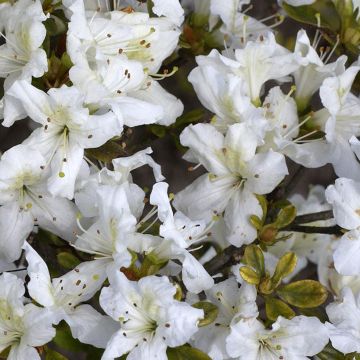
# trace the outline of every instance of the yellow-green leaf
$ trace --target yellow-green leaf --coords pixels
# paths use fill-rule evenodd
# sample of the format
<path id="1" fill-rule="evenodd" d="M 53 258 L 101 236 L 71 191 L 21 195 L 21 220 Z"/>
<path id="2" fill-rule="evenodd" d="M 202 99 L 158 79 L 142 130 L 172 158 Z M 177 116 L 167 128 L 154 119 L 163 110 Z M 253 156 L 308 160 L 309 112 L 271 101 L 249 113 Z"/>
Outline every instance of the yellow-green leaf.
<path id="1" fill-rule="evenodd" d="M 281 299 L 285 301 L 291 305 L 302 308 L 309 308 L 316 307 L 324 303 L 328 295 L 326 288 L 318 282 L 313 280 L 301 280 L 283 286 L 277 289 L 277 293 Z"/>
<path id="2" fill-rule="evenodd" d="M 254 285 L 258 285 L 259 284 L 261 279 L 260 274 L 251 268 L 247 266 L 244 266 L 240 268 L 240 274 L 244 280 L 250 284 Z"/>
<path id="3" fill-rule="evenodd" d="M 296 207 L 292 205 L 288 205 L 286 206 L 280 210 L 278 214 L 274 224 L 279 228 L 283 228 L 292 223 L 296 217 L 297 211 Z"/>
<path id="4" fill-rule="evenodd" d="M 253 268 L 260 276 L 261 278 L 265 273 L 265 267 L 264 256 L 262 251 L 258 246 L 254 245 L 248 245 L 245 249 L 244 255 L 242 261 L 247 265 Z"/>
<path id="5" fill-rule="evenodd" d="M 318 22 L 317 19 L 317 14 L 320 14 L 321 26 L 325 27 L 335 31 L 339 30 L 341 25 L 341 20 L 339 15 L 332 0 L 316 0 L 314 4 L 302 6 L 293 6 L 283 3 L 282 6 L 286 11 L 289 16 L 298 21 L 310 24 L 316 26 Z"/>
<path id="6" fill-rule="evenodd" d="M 66 252 L 61 252 L 57 254 L 57 260 L 60 265 L 66 269 L 72 269 L 76 267 L 76 266 L 80 264 L 80 260 L 77 257 L 70 253 Z"/>
<path id="7" fill-rule="evenodd" d="M 68 358 L 56 351 L 48 348 L 46 351 L 46 355 L 45 360 L 67 360 Z"/>
<path id="8" fill-rule="evenodd" d="M 201 327 L 208 325 L 215 321 L 217 317 L 218 313 L 218 307 L 210 302 L 206 301 L 201 301 L 191 305 L 195 308 L 204 310 L 204 317 L 203 319 L 199 321 L 198 326 Z"/>
<path id="9" fill-rule="evenodd" d="M 211 360 L 211 358 L 206 354 L 199 350 L 195 348 L 193 348 L 187 345 L 184 345 L 179 347 L 173 348 L 168 348 L 167 350 L 167 354 L 168 360 Z"/>
<path id="10" fill-rule="evenodd" d="M 107 163 L 114 159 L 124 155 L 126 154 L 122 146 L 116 142 L 112 140 L 111 140 L 98 148 L 90 149 L 86 149 L 86 155 L 97 160 Z"/>
<path id="11" fill-rule="evenodd" d="M 262 221 L 258 216 L 254 215 L 251 215 L 250 218 L 250 222 L 254 228 L 257 228 L 255 229 L 259 230 L 261 229 L 263 224 L 262 225 Z"/>
<path id="12" fill-rule="evenodd" d="M 272 282 L 273 282 L 275 287 L 277 287 L 283 278 L 284 278 L 293 272 L 296 266 L 297 262 L 297 258 L 295 254 L 291 252 L 288 252 L 281 257 L 278 262 L 272 278 Z"/>
<path id="13" fill-rule="evenodd" d="M 295 314 L 295 313 L 287 304 L 280 300 L 275 298 L 274 298 L 269 297 L 265 298 L 265 307 L 267 318 L 275 322 L 278 317 L 278 316 L 282 316 L 288 319 L 294 318 Z"/>

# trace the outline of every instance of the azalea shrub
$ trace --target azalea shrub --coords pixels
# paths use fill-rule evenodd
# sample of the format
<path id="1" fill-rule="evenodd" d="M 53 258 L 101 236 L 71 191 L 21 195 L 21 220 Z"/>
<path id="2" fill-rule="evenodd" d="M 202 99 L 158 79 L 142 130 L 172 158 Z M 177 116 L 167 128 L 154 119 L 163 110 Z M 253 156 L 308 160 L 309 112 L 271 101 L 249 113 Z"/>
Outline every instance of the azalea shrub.
<path id="1" fill-rule="evenodd" d="M 0 115 L 7 140 L 0 159 L 0 359 L 21 360 L 111 359 L 131 360 L 347 360 L 360 359 L 360 125 L 360 73 L 360 4 L 359 0 L 180 0 L 0 0 L 0 66 L 1 88 Z"/>

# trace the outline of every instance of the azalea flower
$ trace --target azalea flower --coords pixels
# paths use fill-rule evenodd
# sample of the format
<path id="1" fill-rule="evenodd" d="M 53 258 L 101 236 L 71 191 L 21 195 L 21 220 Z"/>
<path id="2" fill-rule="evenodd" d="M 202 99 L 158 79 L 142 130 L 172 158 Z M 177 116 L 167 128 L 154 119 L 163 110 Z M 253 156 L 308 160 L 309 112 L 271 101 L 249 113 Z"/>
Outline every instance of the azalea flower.
<path id="1" fill-rule="evenodd" d="M 16 81 L 7 93 L 21 102 L 22 106 L 14 113 L 7 115 L 5 110 L 5 123 L 8 127 L 16 120 L 28 116 L 41 125 L 23 143 L 37 148 L 44 156 L 51 171 L 51 175 L 48 180 L 48 189 L 54 195 L 58 195 L 72 199 L 74 194 L 74 186 L 83 161 L 84 149 L 99 147 L 113 137 L 121 134 L 123 128 L 122 123 L 114 113 L 110 111 L 104 114 L 98 114 L 90 115 L 88 108 L 83 107 L 84 98 L 75 87 L 64 87 L 50 89 L 47 94 L 24 81 Z"/>
<path id="2" fill-rule="evenodd" d="M 106 277 L 103 272 L 104 262 L 98 261 L 83 262 L 73 270 L 58 278 L 51 279 L 48 268 L 44 261 L 27 242 L 24 246 L 26 258 L 28 265 L 28 272 L 30 279 L 28 286 L 29 294 L 37 303 L 43 306 L 53 315 L 53 323 L 56 324 L 63 320 L 67 322 L 71 329 L 73 337 L 85 343 L 104 348 L 110 337 L 116 329 L 116 324 L 108 317 L 100 314 L 91 306 L 87 304 L 82 304 L 93 297 L 95 293 L 99 290 Z"/>
<path id="3" fill-rule="evenodd" d="M 209 221 L 215 215 L 220 215 L 225 211 L 224 217 L 226 225 L 226 232 L 228 241 L 237 246 L 250 243 L 256 238 L 257 234 L 256 230 L 250 223 L 248 218 L 252 215 L 262 216 L 262 210 L 255 194 L 265 194 L 271 192 L 287 173 L 287 169 L 283 155 L 272 151 L 256 154 L 256 149 L 259 144 L 256 135 L 244 124 L 237 124 L 230 126 L 225 136 L 220 133 L 209 124 L 197 124 L 186 128 L 180 136 L 181 143 L 191 149 L 187 156 L 192 162 L 197 161 L 203 165 L 208 172 L 197 179 L 190 185 L 175 196 L 174 207 L 191 218 L 199 217 Z"/>
<path id="4" fill-rule="evenodd" d="M 26 300 L 24 297 L 25 289 L 23 281 L 18 278 L 14 275 L 9 273 L 3 273 L 0 277 L 0 329 L 1 333 L 0 342 L 0 353 L 10 347 L 10 351 L 7 358 L 8 360 L 27 359 L 41 360 L 36 348 L 50 342 L 55 335 L 55 330 L 52 326 L 52 316 L 50 312 L 33 304 L 29 303 L 25 304 Z"/>
<path id="5" fill-rule="evenodd" d="M 111 338 L 103 355 L 102 359 L 114 359 L 124 354 L 129 353 L 127 357 L 130 360 L 167 360 L 166 347 L 175 347 L 185 344 L 198 329 L 197 323 L 204 315 L 202 310 L 193 308 L 189 304 L 175 300 L 176 287 L 172 285 L 167 277 L 149 276 L 141 279 L 137 282 L 131 282 L 121 272 L 115 271 L 110 278 L 110 286 L 103 289 L 100 296 L 100 303 L 105 312 L 119 323 L 120 328 Z"/>
<path id="6" fill-rule="evenodd" d="M 47 19 L 42 10 L 42 6 L 39 0 L 34 1 L 30 0 L 18 0 L 11 6 L 1 10 L 3 11 L 4 29 L 5 35 L 1 33 L 2 37 L 6 40 L 6 43 L 0 46 L 0 77 L 6 78 L 9 77 L 6 82 L 7 89 L 13 81 L 18 78 L 24 79 L 30 81 L 32 77 L 41 77 L 47 70 L 47 57 L 45 52 L 41 47 L 46 35 L 46 30 L 43 22 Z"/>
<path id="7" fill-rule="evenodd" d="M 12 148 L 3 154 L 0 161 L 0 213 L 0 227 L 1 231 L 0 244 L 0 258 L 12 261 L 17 260 L 20 256 L 23 243 L 33 229 L 35 224 L 58 235 L 66 240 L 70 240 L 74 239 L 73 233 L 77 228 L 76 221 L 76 208 L 73 203 L 65 199 L 53 197 L 46 189 L 46 183 L 44 174 L 46 162 L 43 156 L 36 150 L 25 145 L 17 145 Z"/>
<path id="8" fill-rule="evenodd" d="M 208 326 L 199 329 L 198 333 L 196 333 L 194 342 L 195 346 L 203 350 L 214 360 L 221 360 L 229 358 L 226 348 L 226 340 L 230 333 L 230 325 L 242 319 L 252 318 L 258 316 L 258 311 L 256 303 L 257 292 L 254 286 L 248 284 L 242 280 L 240 289 L 238 283 L 234 277 L 233 277 L 214 285 L 210 290 L 205 291 L 207 300 L 211 302 L 217 306 L 219 311 L 217 316 L 213 323 Z"/>
<path id="9" fill-rule="evenodd" d="M 247 360 L 290 359 L 307 359 L 321 352 L 327 343 L 329 338 L 326 327 L 315 317 L 297 316 L 289 320 L 279 316 L 277 320 L 272 326 L 271 330 L 266 329 L 262 323 L 255 318 L 247 319 L 242 319 L 231 326 L 231 331 L 226 341 L 226 348 L 229 355 L 233 358 L 240 360 Z"/>
<path id="10" fill-rule="evenodd" d="M 329 203 L 332 204 L 335 220 L 337 224 L 346 229 L 351 230 L 343 235 L 337 245 L 333 253 L 334 263 L 335 268 L 341 275 L 358 275 L 360 272 L 360 268 L 358 261 L 360 258 L 360 234 L 359 230 L 360 224 L 360 184 L 350 179 L 340 178 L 335 181 L 335 185 L 330 185 L 326 191 L 326 196 Z"/>
<path id="11" fill-rule="evenodd" d="M 359 295 L 355 296 L 349 288 L 344 288 L 342 291 L 341 296 L 338 300 L 330 304 L 325 308 L 330 321 L 326 323 L 326 327 L 328 328 L 330 340 L 334 348 L 345 354 L 353 352 L 360 352 L 360 338 L 359 334 L 360 328 L 360 308 Z"/>

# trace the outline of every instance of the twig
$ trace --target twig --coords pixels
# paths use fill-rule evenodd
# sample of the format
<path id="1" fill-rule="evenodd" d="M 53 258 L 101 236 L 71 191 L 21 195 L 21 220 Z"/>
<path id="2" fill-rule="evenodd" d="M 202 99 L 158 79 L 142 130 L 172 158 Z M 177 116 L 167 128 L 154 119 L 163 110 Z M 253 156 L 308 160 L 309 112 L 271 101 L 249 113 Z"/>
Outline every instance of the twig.
<path id="1" fill-rule="evenodd" d="M 326 210 L 328 211 L 324 211 L 315 213 L 311 213 L 297 216 L 294 220 L 292 224 L 293 225 L 304 224 L 322 220 L 326 220 L 331 219 L 335 216 L 333 216 L 333 211 L 331 210 Z"/>
<path id="2" fill-rule="evenodd" d="M 343 233 L 340 227 L 336 225 L 336 226 L 325 227 L 311 226 L 291 225 L 289 226 L 281 229 L 282 231 L 295 232 L 323 234 L 328 234 L 335 235 L 339 236 L 344 234 Z"/>

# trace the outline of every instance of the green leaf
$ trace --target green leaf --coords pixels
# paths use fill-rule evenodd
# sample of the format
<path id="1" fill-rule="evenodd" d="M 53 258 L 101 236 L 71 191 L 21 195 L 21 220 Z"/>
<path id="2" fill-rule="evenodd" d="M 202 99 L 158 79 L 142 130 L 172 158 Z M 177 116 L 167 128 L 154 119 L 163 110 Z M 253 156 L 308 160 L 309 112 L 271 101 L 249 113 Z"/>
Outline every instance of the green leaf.
<path id="1" fill-rule="evenodd" d="M 124 150 L 122 146 L 116 142 L 112 140 L 111 140 L 106 143 L 100 147 L 95 149 L 87 149 L 86 151 L 86 155 L 97 160 L 107 163 L 112 161 L 112 160 L 121 156 L 124 156 L 125 154 Z"/>
<path id="2" fill-rule="evenodd" d="M 203 108 L 199 108 L 189 111 L 182 115 L 176 120 L 175 124 L 171 125 L 173 128 L 177 128 L 182 127 L 191 123 L 196 123 L 200 121 L 203 117 L 205 113 L 204 109 Z"/>
<path id="3" fill-rule="evenodd" d="M 168 348 L 167 351 L 168 360 L 211 360 L 211 358 L 206 354 L 199 350 L 195 348 L 193 348 L 187 345 L 184 345 L 179 347 L 173 348 Z"/>
<path id="4" fill-rule="evenodd" d="M 69 327 L 63 320 L 57 327 L 56 331 L 56 335 L 53 341 L 61 350 L 66 350 L 75 353 L 84 352 L 82 353 L 87 353 L 86 359 L 91 360 L 100 359 L 102 354 L 104 350 L 96 348 L 92 346 L 81 343 L 79 340 L 73 338 Z M 74 354 L 73 354 L 73 358 L 79 358 Z"/>
<path id="5" fill-rule="evenodd" d="M 166 127 L 161 125 L 155 124 L 150 124 L 152 125 L 148 125 L 148 129 L 155 135 L 160 138 L 162 138 L 166 135 L 167 129 Z"/>
<path id="6" fill-rule="evenodd" d="M 263 225 L 262 221 L 259 217 L 255 215 L 251 215 L 250 218 L 250 222 L 254 228 L 257 228 L 255 229 L 259 230 L 261 229 Z"/>
<path id="7" fill-rule="evenodd" d="M 297 212 L 297 210 L 295 206 L 291 205 L 286 206 L 280 210 L 274 223 L 274 225 L 278 227 L 279 228 L 283 228 L 287 226 L 293 222 L 296 216 Z"/>
<path id="8" fill-rule="evenodd" d="M 328 294 L 326 288 L 318 282 L 313 280 L 301 280 L 283 286 L 277 289 L 277 293 L 281 299 L 285 301 L 291 305 L 301 308 L 310 308 L 318 306 L 325 302 L 327 298 Z"/>
<path id="9" fill-rule="evenodd" d="M 244 280 L 250 284 L 254 285 L 258 285 L 260 282 L 261 278 L 260 274 L 251 268 L 247 266 L 244 266 L 240 268 L 240 274 Z"/>
<path id="10" fill-rule="evenodd" d="M 60 353 L 54 350 L 48 348 L 46 351 L 46 355 L 45 360 L 66 360 L 69 359 Z"/>
<path id="11" fill-rule="evenodd" d="M 316 356 L 321 360 L 347 360 L 347 357 L 343 354 L 332 347 L 330 343 Z M 354 355 L 351 355 L 351 356 L 349 359 L 353 360 L 354 359 Z"/>
<path id="12" fill-rule="evenodd" d="M 267 207 L 268 209 L 267 201 L 266 197 L 263 195 L 256 195 L 256 197 L 262 209 L 263 215 L 263 219 L 265 219 L 267 214 Z"/>
<path id="13" fill-rule="evenodd" d="M 242 261 L 247 265 L 253 268 L 260 276 L 261 277 L 265 275 L 265 267 L 264 256 L 262 251 L 258 246 L 254 245 L 248 245 L 245 249 L 244 255 Z"/>
<path id="14" fill-rule="evenodd" d="M 282 316 L 288 319 L 294 318 L 295 314 L 295 313 L 287 304 L 280 300 L 275 298 L 270 297 L 266 297 L 265 300 L 265 307 L 267 318 L 275 322 L 278 317 L 278 316 Z"/>
<path id="15" fill-rule="evenodd" d="M 273 281 L 275 288 L 279 285 L 283 278 L 284 278 L 293 272 L 296 266 L 297 262 L 297 258 L 295 254 L 296 253 L 289 252 L 285 254 L 284 254 L 279 260 L 276 266 L 276 268 L 272 277 L 272 283 Z"/>
<path id="16" fill-rule="evenodd" d="M 57 260 L 58 262 L 63 268 L 68 269 L 73 269 L 78 265 L 80 264 L 80 260 L 77 257 L 70 253 L 66 252 L 61 252 L 57 254 Z"/>
<path id="17" fill-rule="evenodd" d="M 319 0 L 314 3 L 310 5 L 300 6 L 292 6 L 286 3 L 283 3 L 282 6 L 285 10 L 289 16 L 298 21 L 316 26 L 317 26 L 317 14 L 320 14 L 321 23 L 321 27 L 325 27 L 330 29 L 335 32 L 339 31 L 341 27 L 341 19 L 338 13 L 332 0 Z"/>
<path id="18" fill-rule="evenodd" d="M 210 302 L 206 301 L 201 301 L 191 305 L 195 308 L 204 310 L 204 317 L 203 319 L 199 321 L 198 326 L 201 327 L 206 326 L 214 322 L 217 317 L 218 313 L 218 307 Z"/>
<path id="19" fill-rule="evenodd" d="M 11 350 L 11 346 L 9 346 L 0 353 L 0 359 L 7 359 L 10 351 Z"/>

